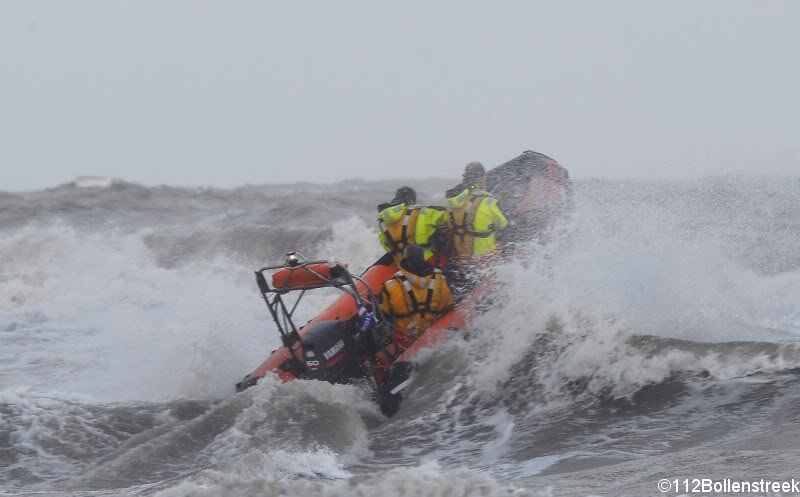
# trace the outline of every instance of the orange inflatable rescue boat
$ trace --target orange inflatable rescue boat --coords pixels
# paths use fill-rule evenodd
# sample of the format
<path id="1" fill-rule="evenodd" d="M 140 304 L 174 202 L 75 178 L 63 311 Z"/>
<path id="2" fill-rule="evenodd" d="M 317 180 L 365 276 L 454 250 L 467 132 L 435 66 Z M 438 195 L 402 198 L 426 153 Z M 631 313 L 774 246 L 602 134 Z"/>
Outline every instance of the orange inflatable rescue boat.
<path id="1" fill-rule="evenodd" d="M 268 374 L 274 374 L 284 381 L 296 379 L 314 379 L 337 383 L 366 380 L 374 387 L 376 399 L 383 413 L 390 416 L 397 410 L 413 369 L 412 360 L 422 348 L 433 346 L 440 342 L 453 330 L 463 330 L 486 289 L 479 286 L 472 289 L 446 314 L 437 321 L 406 349 L 395 343 L 390 321 L 381 314 L 377 298 L 384 283 L 398 271 L 393 259 L 385 255 L 359 276 L 352 275 L 344 265 L 333 261 L 307 261 L 298 253 L 290 252 L 283 264 L 263 267 L 256 271 L 256 283 L 281 337 L 282 346 L 274 351 L 253 371 L 245 376 L 236 386 L 237 392 L 246 389 Z M 515 242 L 546 238 L 546 232 L 555 219 L 568 213 L 572 207 L 572 190 L 567 171 L 548 157 L 529 150 L 517 157 L 487 172 L 487 189 L 491 191 L 511 222 L 501 242 Z M 292 317 L 307 292 L 322 288 L 333 288 L 343 293 L 333 303 L 305 324 L 299 327 Z M 367 330 L 360 331 L 360 317 L 371 312 L 376 323 Z"/>

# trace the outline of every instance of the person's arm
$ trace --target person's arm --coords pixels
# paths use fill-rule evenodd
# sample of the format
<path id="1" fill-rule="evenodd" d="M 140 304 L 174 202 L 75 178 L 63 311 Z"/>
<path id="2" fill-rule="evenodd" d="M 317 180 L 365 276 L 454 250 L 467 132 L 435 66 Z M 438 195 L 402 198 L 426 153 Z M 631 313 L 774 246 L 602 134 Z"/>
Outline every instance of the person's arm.
<path id="1" fill-rule="evenodd" d="M 447 224 L 447 212 L 445 208 L 440 206 L 430 206 L 426 208 L 429 209 L 431 213 L 430 215 L 431 217 L 430 223 L 437 227 L 437 228 Z"/>
<path id="2" fill-rule="evenodd" d="M 444 221 L 445 208 L 436 206 L 427 206 L 420 209 L 415 230 L 415 238 L 418 244 L 425 246 L 430 245 L 435 234 Z"/>
<path id="3" fill-rule="evenodd" d="M 380 298 L 379 309 L 380 307 L 381 312 L 384 316 L 388 318 L 392 314 L 392 310 L 389 301 L 391 300 L 383 293 Z"/>
<path id="4" fill-rule="evenodd" d="M 392 251 L 392 249 L 387 240 L 383 232 L 379 228 L 378 235 L 379 241 L 385 252 L 387 252 L 387 253 Z"/>
<path id="5" fill-rule="evenodd" d="M 384 285 L 378 298 L 379 302 L 379 307 L 384 317 L 390 321 L 392 321 L 392 316 L 395 312 L 391 303 L 392 299 L 391 293 L 393 289 L 390 285 L 393 287 L 397 286 L 395 279 L 389 279 Z"/>
<path id="6" fill-rule="evenodd" d="M 495 229 L 503 229 L 507 227 L 509 223 L 507 219 L 499 207 L 497 203 L 496 199 L 492 198 L 489 202 L 489 210 L 492 216 L 492 223 Z"/>

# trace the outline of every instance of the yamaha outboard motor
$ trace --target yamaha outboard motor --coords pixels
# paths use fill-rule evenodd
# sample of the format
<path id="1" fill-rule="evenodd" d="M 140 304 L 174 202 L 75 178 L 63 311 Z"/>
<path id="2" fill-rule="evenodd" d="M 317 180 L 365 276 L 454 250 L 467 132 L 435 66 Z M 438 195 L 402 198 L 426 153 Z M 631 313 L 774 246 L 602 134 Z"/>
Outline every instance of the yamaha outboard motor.
<path id="1" fill-rule="evenodd" d="M 302 360 L 304 367 L 301 377 L 337 383 L 344 383 L 355 378 L 364 376 L 362 365 L 358 357 L 357 347 L 354 341 L 354 321 L 329 320 L 317 323 L 301 337 L 303 354 Z"/>

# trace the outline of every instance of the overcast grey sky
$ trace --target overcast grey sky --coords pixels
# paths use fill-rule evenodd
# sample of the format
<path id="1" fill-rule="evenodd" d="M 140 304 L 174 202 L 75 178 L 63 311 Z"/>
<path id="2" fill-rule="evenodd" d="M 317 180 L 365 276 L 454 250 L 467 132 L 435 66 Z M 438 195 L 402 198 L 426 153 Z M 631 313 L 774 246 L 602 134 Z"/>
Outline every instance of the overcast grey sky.
<path id="1" fill-rule="evenodd" d="M 800 63 L 800 2 L 794 1 L 480 1 L 228 1 L 0 0 L 0 191 L 48 187 L 80 175 L 109 175 L 149 184 L 220 185 L 361 178 L 456 176 L 468 160 L 494 165 L 532 148 L 562 162 L 577 177 L 669 178 L 731 172 L 800 173 Z"/>

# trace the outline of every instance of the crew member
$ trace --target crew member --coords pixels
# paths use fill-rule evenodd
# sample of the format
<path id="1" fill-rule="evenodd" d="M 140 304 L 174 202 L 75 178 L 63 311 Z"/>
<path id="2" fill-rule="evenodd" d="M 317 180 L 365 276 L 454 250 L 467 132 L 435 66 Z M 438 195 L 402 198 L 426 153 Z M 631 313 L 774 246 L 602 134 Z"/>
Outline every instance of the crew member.
<path id="1" fill-rule="evenodd" d="M 382 313 L 391 319 L 394 329 L 395 342 L 403 348 L 407 347 L 438 319 L 449 310 L 453 303 L 453 298 L 449 287 L 441 271 L 433 267 L 425 260 L 423 247 L 411 244 L 407 246 L 399 266 L 400 270 L 391 278 L 385 282 L 381 293 L 382 299 L 380 305 Z"/>
<path id="2" fill-rule="evenodd" d="M 465 169 L 462 183 L 446 193 L 448 222 L 455 250 L 461 260 L 493 253 L 497 248 L 495 232 L 508 226 L 508 222 L 505 216 L 498 206 L 496 199 L 484 190 L 486 183 L 486 174 L 483 165 L 479 162 L 470 162 Z"/>
<path id="3" fill-rule="evenodd" d="M 423 246 L 426 260 L 434 254 L 431 248 L 432 238 L 438 227 L 445 225 L 445 208 L 435 206 L 427 207 L 416 205 L 416 192 L 408 186 L 403 186 L 396 191 L 394 199 L 388 203 L 379 205 L 378 223 L 379 227 L 379 240 L 385 251 L 393 256 L 396 264 L 400 263 L 405 248 L 413 244 Z"/>

